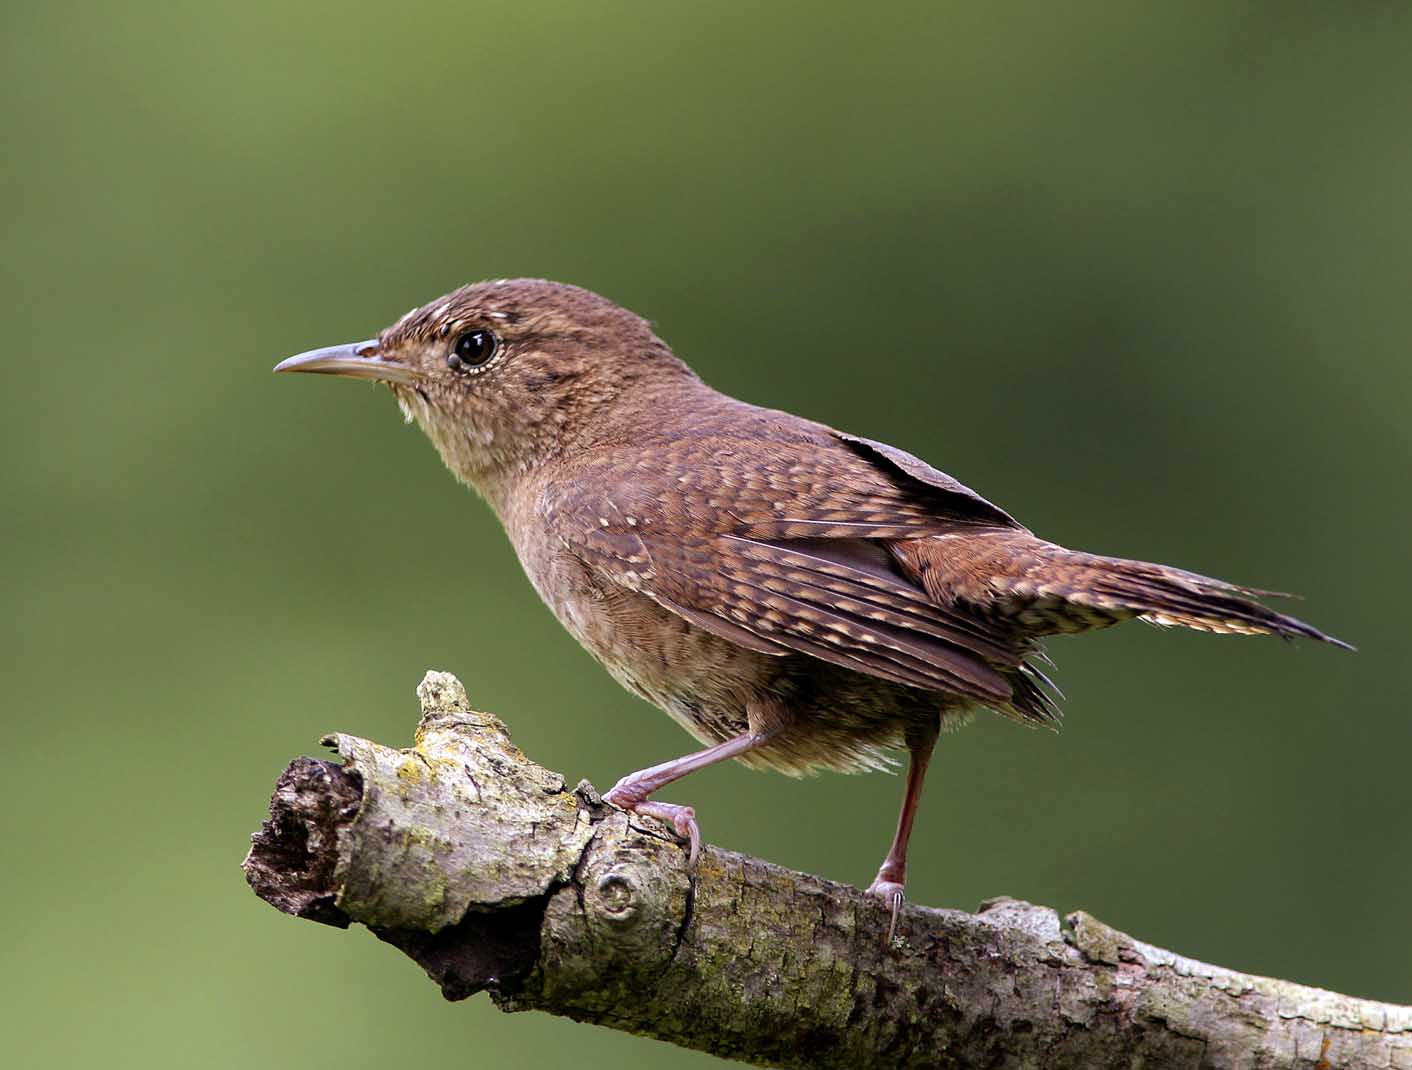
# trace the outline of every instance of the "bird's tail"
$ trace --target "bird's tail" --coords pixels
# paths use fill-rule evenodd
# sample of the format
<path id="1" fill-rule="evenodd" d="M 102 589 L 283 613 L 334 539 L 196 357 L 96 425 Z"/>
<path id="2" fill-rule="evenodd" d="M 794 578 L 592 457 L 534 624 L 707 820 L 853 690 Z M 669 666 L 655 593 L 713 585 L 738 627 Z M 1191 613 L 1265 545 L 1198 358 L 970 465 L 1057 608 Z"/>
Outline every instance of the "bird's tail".
<path id="1" fill-rule="evenodd" d="M 1034 637 L 1083 631 L 1137 618 L 1162 626 L 1178 626 L 1222 634 L 1263 634 L 1314 639 L 1352 650 L 1349 645 L 1296 618 L 1273 610 L 1255 599 L 1276 593 L 1240 586 L 1165 565 L 1072 551 L 1022 532 L 998 532 L 991 536 L 975 538 L 972 545 L 984 561 L 969 561 L 964 569 L 970 582 L 957 585 L 975 589 L 978 582 L 986 589 L 976 592 L 994 614 L 1008 619 Z"/>

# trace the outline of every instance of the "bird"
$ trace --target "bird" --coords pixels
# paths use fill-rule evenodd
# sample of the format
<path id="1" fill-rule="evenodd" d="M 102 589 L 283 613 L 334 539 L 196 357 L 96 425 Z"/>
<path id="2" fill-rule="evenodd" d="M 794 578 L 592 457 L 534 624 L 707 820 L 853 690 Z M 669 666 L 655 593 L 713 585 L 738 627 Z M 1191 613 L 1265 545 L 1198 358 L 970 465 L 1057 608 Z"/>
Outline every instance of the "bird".
<path id="1" fill-rule="evenodd" d="M 694 771 L 728 760 L 796 776 L 823 770 L 854 772 L 891 768 L 906 751 L 908 766 L 895 833 L 868 891 L 890 908 L 889 943 L 904 899 L 909 843 L 929 762 L 939 736 L 987 709 L 1022 724 L 1055 726 L 1060 710 L 1043 641 L 1134 620 L 1224 634 L 1269 635 L 1349 645 L 1257 600 L 1270 593 L 1161 564 L 1071 550 L 1044 539 L 962 483 L 902 449 L 726 395 L 707 385 L 638 315 L 587 289 L 537 278 L 472 283 L 411 311 L 369 340 L 304 352 L 278 363 L 274 371 L 328 374 L 380 382 L 390 388 L 405 418 L 421 426 L 454 476 L 479 494 L 500 520 L 533 587 L 570 634 L 624 687 L 672 716 L 704 749 L 625 775 L 601 798 L 617 808 L 663 821 L 684 843 L 694 871 L 702 840 L 694 807 L 655 798 L 657 792 Z"/>

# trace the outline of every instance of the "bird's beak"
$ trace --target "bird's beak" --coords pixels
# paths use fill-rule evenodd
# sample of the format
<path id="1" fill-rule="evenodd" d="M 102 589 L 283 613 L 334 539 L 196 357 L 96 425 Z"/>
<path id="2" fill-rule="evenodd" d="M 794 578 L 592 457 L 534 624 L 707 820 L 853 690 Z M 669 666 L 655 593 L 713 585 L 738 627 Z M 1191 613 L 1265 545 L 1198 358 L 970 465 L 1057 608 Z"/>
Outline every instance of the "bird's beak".
<path id="1" fill-rule="evenodd" d="M 274 372 L 300 372 L 335 375 L 381 381 L 414 384 L 423 378 L 422 373 L 405 365 L 385 360 L 377 354 L 377 340 L 321 348 L 296 355 L 282 361 L 273 368 Z"/>

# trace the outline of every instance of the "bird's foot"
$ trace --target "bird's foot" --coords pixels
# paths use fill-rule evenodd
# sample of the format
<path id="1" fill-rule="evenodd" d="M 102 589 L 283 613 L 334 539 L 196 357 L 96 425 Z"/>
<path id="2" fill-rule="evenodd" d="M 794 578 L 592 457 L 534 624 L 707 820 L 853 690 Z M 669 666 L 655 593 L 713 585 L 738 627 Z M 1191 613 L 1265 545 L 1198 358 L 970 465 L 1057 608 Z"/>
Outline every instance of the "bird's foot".
<path id="1" fill-rule="evenodd" d="M 629 812 L 654 817 L 668 824 L 689 846 L 688 868 L 694 871 L 700 853 L 701 837 L 694 809 L 690 806 L 656 801 L 638 796 L 630 787 L 625 791 L 621 782 L 602 797 L 612 805 Z"/>
<path id="2" fill-rule="evenodd" d="M 890 907 L 891 916 L 886 943 L 890 946 L 895 935 L 901 907 L 905 901 L 903 881 L 886 879 L 881 872 L 866 890 L 867 894 L 879 897 Z"/>

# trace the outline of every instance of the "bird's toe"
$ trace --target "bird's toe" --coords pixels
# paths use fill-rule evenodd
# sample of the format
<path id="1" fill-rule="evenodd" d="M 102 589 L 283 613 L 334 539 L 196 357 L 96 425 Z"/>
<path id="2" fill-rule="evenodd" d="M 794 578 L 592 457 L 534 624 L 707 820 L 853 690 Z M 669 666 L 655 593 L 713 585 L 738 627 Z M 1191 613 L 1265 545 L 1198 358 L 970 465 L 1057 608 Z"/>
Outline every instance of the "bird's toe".
<path id="1" fill-rule="evenodd" d="M 654 817 L 670 825 L 677 835 L 687 842 L 689 849 L 688 868 L 694 870 L 700 854 L 701 836 L 694 809 L 690 806 L 651 800 L 639 800 L 627 803 L 614 798 L 612 791 L 604 798 L 614 805 L 638 814 Z"/>
<path id="2" fill-rule="evenodd" d="M 895 935 L 901 908 L 905 900 L 904 886 L 901 882 L 877 878 L 868 886 L 867 894 L 879 897 L 890 909 L 890 920 L 886 943 L 891 944 Z"/>

